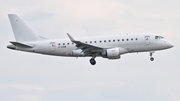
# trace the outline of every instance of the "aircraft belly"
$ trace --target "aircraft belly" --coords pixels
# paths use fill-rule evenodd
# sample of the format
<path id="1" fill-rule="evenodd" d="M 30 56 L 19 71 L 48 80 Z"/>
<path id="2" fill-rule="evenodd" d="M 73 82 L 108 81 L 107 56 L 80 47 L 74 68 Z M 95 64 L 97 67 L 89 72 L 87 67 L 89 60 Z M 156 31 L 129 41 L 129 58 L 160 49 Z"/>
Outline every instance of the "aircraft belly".
<path id="1" fill-rule="evenodd" d="M 55 55 L 62 56 L 72 56 L 72 49 L 68 48 L 59 48 L 61 49 L 57 49 L 54 53 Z"/>

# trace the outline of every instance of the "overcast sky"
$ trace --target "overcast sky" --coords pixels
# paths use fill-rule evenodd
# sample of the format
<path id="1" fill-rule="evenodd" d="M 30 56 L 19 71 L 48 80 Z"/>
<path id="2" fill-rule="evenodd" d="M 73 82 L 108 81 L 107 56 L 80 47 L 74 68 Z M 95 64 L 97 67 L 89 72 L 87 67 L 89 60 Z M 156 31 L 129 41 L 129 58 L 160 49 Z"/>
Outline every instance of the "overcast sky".
<path id="1" fill-rule="evenodd" d="M 3 101 L 180 101 L 180 45 L 179 47 L 180 39 L 180 0 L 108 0 L 0 0 L 0 48 L 0 100 Z M 163 36 L 167 39 L 174 43 L 175 47 L 167 50 L 156 52 L 154 55 L 155 61 L 151 62 L 149 59 L 149 53 L 127 54 L 122 56 L 122 58 L 118 60 L 110 60 L 102 58 L 97 58 L 97 65 L 91 66 L 89 62 L 89 58 L 70 58 L 49 56 L 10 50 L 6 48 L 10 41 L 15 40 L 13 34 L 7 14 L 18 14 L 30 28 L 37 34 L 49 38 L 67 38 L 66 33 L 70 33 L 73 37 L 77 37 L 109 35 L 115 35 L 120 33 L 124 34 L 128 33 L 132 34 L 141 33 L 155 33 Z"/>

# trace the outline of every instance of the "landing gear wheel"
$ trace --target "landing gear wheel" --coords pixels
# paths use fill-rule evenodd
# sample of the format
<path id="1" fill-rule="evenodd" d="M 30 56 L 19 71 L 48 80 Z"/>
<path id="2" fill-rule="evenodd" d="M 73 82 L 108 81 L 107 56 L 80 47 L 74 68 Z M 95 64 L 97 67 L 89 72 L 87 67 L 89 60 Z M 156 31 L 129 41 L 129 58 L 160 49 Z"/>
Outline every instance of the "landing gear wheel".
<path id="1" fill-rule="evenodd" d="M 150 52 L 150 60 L 153 61 L 154 61 L 154 58 L 152 56 L 154 52 Z"/>
<path id="2" fill-rule="evenodd" d="M 93 58 L 91 58 L 90 61 L 91 65 L 95 65 L 96 63 L 95 59 Z"/>
<path id="3" fill-rule="evenodd" d="M 149 59 L 152 61 L 154 61 L 154 58 L 152 57 Z"/>

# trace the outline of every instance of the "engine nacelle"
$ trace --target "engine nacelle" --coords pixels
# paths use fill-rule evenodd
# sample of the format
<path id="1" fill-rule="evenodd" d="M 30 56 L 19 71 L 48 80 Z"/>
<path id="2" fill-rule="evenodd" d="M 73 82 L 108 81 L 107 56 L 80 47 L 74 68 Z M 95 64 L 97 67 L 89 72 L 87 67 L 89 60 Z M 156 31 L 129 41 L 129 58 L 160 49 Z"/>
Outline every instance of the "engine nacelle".
<path id="1" fill-rule="evenodd" d="M 111 48 L 113 49 L 108 49 L 103 52 L 102 51 L 102 55 L 104 58 L 113 59 L 119 59 L 120 57 L 120 52 L 119 48 Z"/>
<path id="2" fill-rule="evenodd" d="M 108 49 L 101 53 L 102 57 L 110 59 L 119 59 L 121 54 L 124 54 L 128 52 L 126 49 L 122 48 L 110 48 L 112 49 Z"/>
<path id="3" fill-rule="evenodd" d="M 73 50 L 72 52 L 72 56 L 78 56 L 76 57 L 80 56 L 84 56 L 84 52 L 83 54 L 82 50 L 78 49 L 80 50 Z"/>

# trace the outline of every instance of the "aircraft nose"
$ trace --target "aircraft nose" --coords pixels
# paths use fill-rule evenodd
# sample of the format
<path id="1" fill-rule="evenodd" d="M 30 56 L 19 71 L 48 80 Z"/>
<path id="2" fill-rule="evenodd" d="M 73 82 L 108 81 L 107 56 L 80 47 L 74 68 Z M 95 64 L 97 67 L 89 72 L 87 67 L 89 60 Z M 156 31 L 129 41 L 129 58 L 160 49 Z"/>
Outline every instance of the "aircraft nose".
<path id="1" fill-rule="evenodd" d="M 172 42 L 168 42 L 168 44 L 169 48 L 175 47 L 174 46 L 174 44 Z"/>

